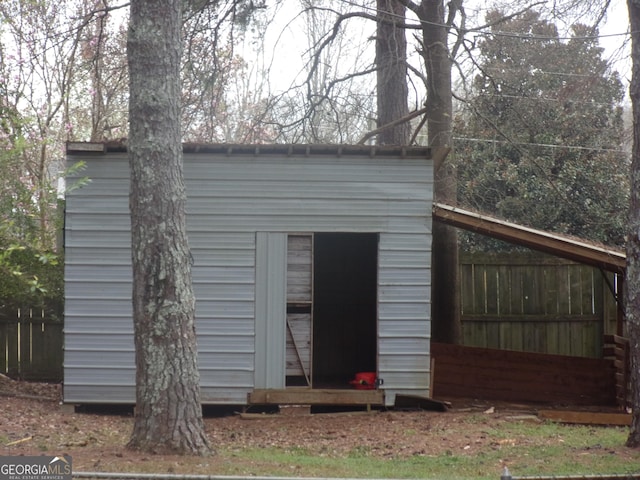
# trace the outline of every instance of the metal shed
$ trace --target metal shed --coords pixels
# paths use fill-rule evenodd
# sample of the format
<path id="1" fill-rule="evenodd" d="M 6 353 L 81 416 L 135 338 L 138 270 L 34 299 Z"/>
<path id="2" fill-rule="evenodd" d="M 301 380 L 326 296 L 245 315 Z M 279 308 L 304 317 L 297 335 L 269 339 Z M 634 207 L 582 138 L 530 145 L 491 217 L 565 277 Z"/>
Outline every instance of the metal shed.
<path id="1" fill-rule="evenodd" d="M 394 404 L 397 394 L 430 396 L 430 349 L 431 219 L 433 188 L 433 167 L 430 148 L 308 145 L 184 145 L 184 170 L 187 193 L 187 229 L 194 260 L 193 277 L 196 299 L 196 322 L 202 402 L 208 404 L 292 403 L 321 404 Z M 67 193 L 65 219 L 65 296 L 64 403 L 135 403 L 135 370 L 131 295 L 130 225 L 128 205 L 129 171 L 126 147 L 120 144 L 71 143 L 67 148 L 68 163 L 85 162 L 89 184 Z M 357 372 L 375 372 L 382 385 L 372 390 L 359 390 L 349 383 Z"/>

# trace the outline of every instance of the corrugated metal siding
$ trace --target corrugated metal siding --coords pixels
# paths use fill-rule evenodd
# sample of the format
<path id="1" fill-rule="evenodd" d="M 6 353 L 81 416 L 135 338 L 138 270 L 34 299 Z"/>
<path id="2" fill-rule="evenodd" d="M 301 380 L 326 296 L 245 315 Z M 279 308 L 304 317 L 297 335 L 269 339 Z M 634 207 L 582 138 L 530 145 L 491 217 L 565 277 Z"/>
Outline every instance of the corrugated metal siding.
<path id="1" fill-rule="evenodd" d="M 392 399 L 395 392 L 428 392 L 430 261 L 430 217 L 432 193 L 432 163 L 422 158 L 390 158 L 359 156 L 332 157 L 328 156 L 220 155 L 185 154 L 185 173 L 188 196 L 188 230 L 195 263 L 193 272 L 197 303 L 197 325 L 203 401 L 214 403 L 245 403 L 247 394 L 255 386 L 256 232 L 380 232 L 379 273 L 379 370 Z M 81 174 L 90 176 L 92 183 L 68 194 L 65 233 L 66 256 L 65 373 L 64 398 L 69 403 L 112 402 L 130 403 L 135 399 L 130 291 L 131 287 L 128 198 L 128 163 L 125 153 L 91 154 L 72 153 L 70 161 L 85 160 L 89 167 Z"/>
<path id="2" fill-rule="evenodd" d="M 394 403 L 396 393 L 404 393 L 428 395 L 430 386 L 430 322 L 424 320 L 430 318 L 431 269 L 430 264 L 431 236 L 422 234 L 383 233 L 380 236 L 379 249 L 378 308 L 378 332 L 379 340 L 378 363 L 379 377 L 384 380 L 384 387 L 388 392 L 385 399 L 388 405 Z"/>

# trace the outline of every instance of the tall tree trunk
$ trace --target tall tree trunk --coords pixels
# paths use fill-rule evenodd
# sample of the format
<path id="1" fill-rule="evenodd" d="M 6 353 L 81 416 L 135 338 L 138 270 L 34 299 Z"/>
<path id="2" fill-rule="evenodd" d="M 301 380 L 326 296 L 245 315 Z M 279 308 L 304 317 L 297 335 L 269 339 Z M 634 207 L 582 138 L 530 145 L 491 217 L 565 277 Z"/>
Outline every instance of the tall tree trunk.
<path id="1" fill-rule="evenodd" d="M 94 27 L 93 25 L 94 30 L 91 34 L 95 40 L 95 45 L 91 44 L 86 48 L 88 54 L 92 55 L 91 87 L 92 91 L 91 126 L 90 142 L 102 142 L 105 138 L 105 107 L 102 89 L 103 81 L 103 69 L 105 61 L 106 31 L 108 17 L 106 14 L 97 16 Z M 105 0 L 96 2 L 95 8 L 106 9 Z"/>
<path id="2" fill-rule="evenodd" d="M 200 400 L 195 328 L 194 324 L 195 300 L 192 286 L 191 257 L 186 234 L 185 203 L 186 199 L 183 175 L 180 121 L 180 77 L 182 0 L 132 0 L 127 50 L 130 76 L 129 119 L 130 123 L 129 156 L 131 175 L 130 200 L 132 239 L 134 333 L 136 356 L 136 415 L 129 447 L 157 453 L 207 454 L 210 450 L 204 430 Z"/>
<path id="3" fill-rule="evenodd" d="M 627 442 L 627 446 L 634 447 L 640 447 L 640 0 L 627 0 L 632 40 L 632 77 L 630 87 L 630 96 L 632 101 L 633 121 L 633 143 L 631 173 L 631 185 L 630 206 L 628 219 L 627 258 L 625 290 L 625 310 L 627 326 L 627 333 L 630 342 L 632 406 L 633 412 L 631 429 Z"/>
<path id="4" fill-rule="evenodd" d="M 376 48 L 377 84 L 377 129 L 408 115 L 409 111 L 408 106 L 407 67 L 406 57 L 407 45 L 404 26 L 395 24 L 402 24 L 405 17 L 405 7 L 397 0 L 377 0 L 377 25 Z M 377 135 L 377 142 L 381 145 L 406 145 L 409 141 L 411 132 L 409 122 L 403 122 L 392 127 L 386 128 Z"/>
<path id="5" fill-rule="evenodd" d="M 444 12 L 445 8 L 442 0 L 423 0 L 417 13 L 423 24 L 422 32 L 423 52 L 427 75 L 427 122 L 429 145 L 434 148 L 441 147 L 445 149 L 451 147 L 452 129 L 452 109 L 451 76 L 452 66 L 447 45 L 448 29 L 445 24 Z M 450 343 L 461 343 L 459 274 L 457 232 L 455 228 L 434 221 L 433 227 L 432 262 L 432 339 L 439 342 Z M 445 163 L 446 155 L 436 155 L 434 179 L 434 200 L 440 202 L 455 204 L 457 196 L 456 172 L 450 164 Z"/>

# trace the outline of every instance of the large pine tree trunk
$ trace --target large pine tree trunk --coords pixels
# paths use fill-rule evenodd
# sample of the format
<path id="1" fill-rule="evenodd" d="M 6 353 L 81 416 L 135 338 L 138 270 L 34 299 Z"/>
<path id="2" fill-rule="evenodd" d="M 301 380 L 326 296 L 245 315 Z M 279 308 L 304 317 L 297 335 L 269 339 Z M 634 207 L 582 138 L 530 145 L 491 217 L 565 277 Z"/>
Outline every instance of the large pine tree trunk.
<path id="1" fill-rule="evenodd" d="M 377 0 L 376 64 L 377 68 L 377 129 L 408 115 L 409 111 L 408 106 L 407 67 L 406 56 L 407 46 L 405 28 L 401 25 L 405 17 L 405 7 L 397 0 Z M 406 145 L 409 141 L 411 131 L 409 121 L 381 130 L 377 137 L 378 145 Z"/>
<path id="2" fill-rule="evenodd" d="M 422 32 L 423 52 L 427 74 L 427 122 L 429 145 L 435 148 L 440 147 L 447 148 L 451 146 L 452 132 L 452 113 L 451 72 L 452 66 L 447 45 L 447 30 L 444 17 L 444 4 L 442 0 L 423 0 L 418 15 L 423 24 Z M 461 343 L 459 272 L 458 257 L 457 232 L 455 228 L 434 221 L 433 228 L 432 261 L 432 339 L 439 342 L 450 343 Z M 436 155 L 434 186 L 434 197 L 436 201 L 455 205 L 457 197 L 456 171 L 449 164 L 445 163 L 445 157 Z"/>
<path id="3" fill-rule="evenodd" d="M 640 0 L 628 0 L 628 7 L 632 40 L 632 78 L 630 88 L 630 96 L 632 101 L 633 117 L 633 144 L 631 174 L 631 192 L 628 225 L 627 252 L 627 262 L 625 288 L 625 310 L 627 326 L 627 334 L 630 340 L 632 405 L 633 409 L 632 423 L 627 445 L 631 447 L 640 447 Z"/>
<path id="4" fill-rule="evenodd" d="M 194 324 L 195 300 L 192 287 L 191 258 L 186 233 L 185 204 L 186 198 L 183 178 L 180 121 L 181 0 L 132 0 L 128 44 L 128 57 L 130 81 L 130 120 L 129 157 L 131 173 L 130 209 L 131 213 L 133 282 L 133 306 L 136 358 L 136 413 L 130 447 L 158 453 L 207 454 L 210 450 L 204 431 L 200 401 L 195 329 Z"/>

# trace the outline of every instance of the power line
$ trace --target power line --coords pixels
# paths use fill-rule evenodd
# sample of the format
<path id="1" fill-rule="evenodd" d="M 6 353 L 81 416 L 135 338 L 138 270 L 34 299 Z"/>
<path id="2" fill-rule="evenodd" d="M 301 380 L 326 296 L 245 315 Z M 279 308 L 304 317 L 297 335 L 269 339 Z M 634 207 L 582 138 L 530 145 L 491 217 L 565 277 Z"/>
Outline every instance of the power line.
<path id="1" fill-rule="evenodd" d="M 545 144 L 541 143 L 514 142 L 512 141 L 488 139 L 465 137 L 452 137 L 453 140 L 466 142 L 483 143 L 507 145 L 527 146 L 554 149 L 570 150 L 589 151 L 608 153 L 612 153 L 628 155 L 630 152 L 624 150 L 599 147 L 590 147 L 570 145 Z"/>
<path id="2" fill-rule="evenodd" d="M 451 28 L 462 34 L 475 34 L 485 36 L 493 36 L 511 38 L 525 40 L 550 41 L 559 40 L 595 40 L 616 37 L 631 37 L 631 33 L 628 29 L 626 32 L 580 36 L 551 36 L 531 34 L 522 34 L 512 32 L 496 31 L 492 31 L 491 27 L 465 28 L 460 28 L 442 23 L 438 22 L 434 22 L 417 19 L 418 24 L 414 28 L 420 28 L 420 25 L 429 25 L 439 27 Z M 379 13 L 377 8 L 359 4 L 350 0 L 342 0 L 342 3 L 367 11 L 375 16 Z M 389 12 L 385 12 L 386 16 L 395 18 L 405 23 L 406 17 Z"/>
<path id="3" fill-rule="evenodd" d="M 481 97 L 492 98 L 504 98 L 536 102 L 538 101 L 543 102 L 555 102 L 560 103 L 569 102 L 575 104 L 582 105 L 580 104 L 595 106 L 610 106 L 615 107 L 619 104 L 602 102 L 596 102 L 584 100 L 577 100 L 572 97 L 567 97 L 566 99 L 562 99 L 550 97 L 531 97 L 503 94 L 498 94 L 481 93 L 473 95 L 473 98 Z"/>
<path id="4" fill-rule="evenodd" d="M 628 31 L 623 33 L 601 34 L 589 36 L 550 36 L 531 34 L 521 34 L 499 31 L 485 31 L 478 29 L 459 29 L 460 32 L 465 33 L 476 33 L 481 35 L 511 38 L 523 40 L 553 41 L 556 40 L 597 40 L 605 38 L 618 37 L 631 37 L 631 32 Z"/>
<path id="5" fill-rule="evenodd" d="M 533 73 L 538 73 L 546 75 L 562 76 L 571 77 L 591 78 L 596 77 L 605 79 L 604 73 L 574 73 L 570 72 L 550 71 L 535 68 Z M 529 71 L 526 71 L 522 68 L 514 68 L 494 66 L 483 66 L 483 70 L 491 71 L 504 72 L 508 71 L 511 72 L 525 73 L 529 75 L 533 72 Z"/>

